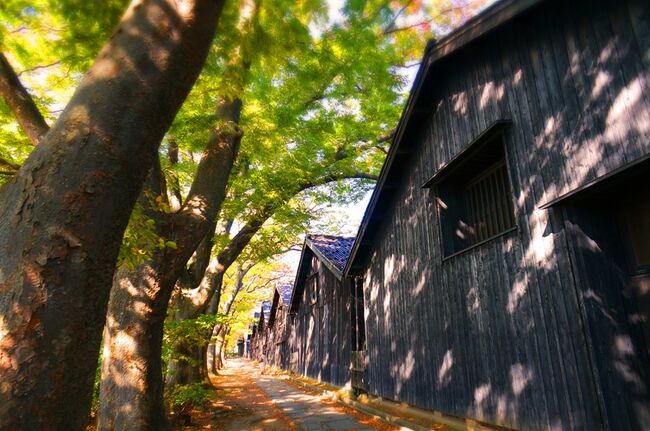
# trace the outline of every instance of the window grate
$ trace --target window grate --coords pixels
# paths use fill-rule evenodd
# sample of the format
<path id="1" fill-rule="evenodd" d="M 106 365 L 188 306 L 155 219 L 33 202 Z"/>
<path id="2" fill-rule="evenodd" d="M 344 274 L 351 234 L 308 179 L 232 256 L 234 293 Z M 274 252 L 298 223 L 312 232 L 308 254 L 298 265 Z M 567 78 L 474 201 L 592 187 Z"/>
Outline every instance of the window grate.
<path id="1" fill-rule="evenodd" d="M 468 243 L 476 243 L 494 236 L 515 226 L 511 201 L 508 197 L 510 192 L 505 162 L 502 160 L 479 175 L 468 183 L 465 189 L 467 218 L 468 224 Z"/>
<path id="2" fill-rule="evenodd" d="M 450 257 L 511 231 L 516 227 L 510 182 L 502 137 L 498 135 L 477 143 L 471 151 L 464 151 L 463 158 L 455 161 L 452 167 L 442 174 L 437 174 L 435 185 L 436 211 L 442 240 L 441 245 L 443 258 Z"/>

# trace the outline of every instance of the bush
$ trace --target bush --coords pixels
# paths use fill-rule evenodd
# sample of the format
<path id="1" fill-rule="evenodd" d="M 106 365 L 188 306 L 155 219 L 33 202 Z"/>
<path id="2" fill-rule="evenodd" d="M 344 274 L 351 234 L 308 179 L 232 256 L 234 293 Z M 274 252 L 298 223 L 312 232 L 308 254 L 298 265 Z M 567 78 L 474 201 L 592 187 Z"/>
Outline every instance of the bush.
<path id="1" fill-rule="evenodd" d="M 171 392 L 166 394 L 166 398 L 173 416 L 173 422 L 182 425 L 190 425 L 191 412 L 194 408 L 202 410 L 206 408 L 208 404 L 208 396 L 212 387 L 208 384 L 204 383 L 191 383 L 193 384 L 179 385 L 175 386 Z"/>

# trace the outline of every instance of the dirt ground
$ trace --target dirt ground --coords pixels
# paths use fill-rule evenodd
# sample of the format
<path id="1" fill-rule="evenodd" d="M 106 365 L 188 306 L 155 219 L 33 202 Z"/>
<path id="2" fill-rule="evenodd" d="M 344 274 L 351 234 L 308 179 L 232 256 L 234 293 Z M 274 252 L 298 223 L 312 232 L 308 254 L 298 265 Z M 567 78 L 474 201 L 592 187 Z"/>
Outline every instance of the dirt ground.
<path id="1" fill-rule="evenodd" d="M 259 369 L 247 361 L 237 360 L 229 360 L 226 368 L 217 376 L 212 376 L 212 382 L 216 389 L 210 396 L 210 405 L 204 410 L 192 410 L 191 425 L 183 426 L 182 430 L 202 430 L 206 429 L 215 430 L 291 430 L 310 429 L 291 419 L 258 385 L 260 378 L 267 379 L 271 378 L 283 380 L 292 391 L 298 391 L 313 400 L 315 393 L 311 393 L 299 385 L 294 384 L 285 376 L 276 376 L 262 375 Z M 318 400 L 322 405 L 322 409 L 334 409 L 344 416 L 356 421 L 366 429 L 373 429 L 385 431 L 397 430 L 374 418 L 330 400 Z"/>
<path id="2" fill-rule="evenodd" d="M 254 382 L 250 376 L 238 372 L 238 367 L 224 369 L 219 376 L 212 376 L 211 380 L 216 389 L 210 396 L 210 405 L 205 411 L 195 410 L 192 413 L 191 425 L 183 427 L 183 430 L 200 430 L 204 429 L 219 430 L 296 430 L 297 426 L 292 422 Z"/>

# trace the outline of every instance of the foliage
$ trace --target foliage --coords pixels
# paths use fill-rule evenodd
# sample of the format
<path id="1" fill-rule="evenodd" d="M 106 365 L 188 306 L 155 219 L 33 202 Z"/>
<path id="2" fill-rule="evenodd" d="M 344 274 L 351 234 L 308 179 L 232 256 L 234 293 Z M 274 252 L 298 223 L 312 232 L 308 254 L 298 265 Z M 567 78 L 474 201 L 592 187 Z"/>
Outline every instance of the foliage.
<path id="1" fill-rule="evenodd" d="M 136 203 L 123 238 L 118 257 L 118 267 L 123 266 L 130 270 L 152 258 L 154 250 L 162 250 L 166 248 L 175 249 L 176 245 L 173 241 L 169 241 L 156 233 L 156 221 L 148 216 L 142 204 Z M 164 206 L 159 199 L 152 200 L 152 204 L 160 211 Z"/>
<path id="2" fill-rule="evenodd" d="M 209 340 L 212 326 L 224 323 L 231 327 L 230 338 L 246 332 L 261 298 L 269 297 L 276 275 L 291 272 L 272 259 L 299 243 L 301 235 L 313 227 L 325 208 L 358 201 L 373 187 L 372 178 L 378 174 L 405 100 L 409 79 L 405 71 L 417 62 L 428 37 L 448 30 L 483 6 L 484 0 L 441 0 L 423 1 L 347 0 L 340 10 L 332 10 L 329 2 L 318 0 L 249 0 L 242 2 L 227 2 L 204 70 L 161 145 L 160 157 L 171 195 L 181 202 L 189 189 L 209 134 L 223 125 L 214 110 L 219 100 L 240 98 L 244 107 L 239 124 L 244 134 L 218 222 L 233 227 L 215 237 L 215 252 L 221 251 L 240 228 L 258 217 L 265 223 L 226 275 L 223 298 L 234 292 L 238 283 L 242 283 L 229 315 L 203 316 L 190 320 L 165 322 L 164 357 L 168 358 L 172 345 L 178 341 L 199 346 Z M 50 125 L 54 122 L 126 6 L 128 0 L 83 1 L 79 0 L 8 0 L 0 3 L 0 46 Z M 156 251 L 177 246 L 156 233 L 156 222 L 142 205 L 135 206 L 119 255 L 119 264 L 131 269 L 151 258 Z M 0 158 L 19 165 L 33 148 L 4 102 L 0 100 Z M 170 395 L 172 405 L 201 404 L 206 394 L 199 384 L 177 387 Z M 149 199 L 148 207 L 165 212 L 175 211 L 164 199 Z M 258 9 L 254 19 L 243 19 L 254 7 Z M 237 279 L 240 268 L 248 268 L 243 278 Z M 178 147 L 178 158 L 170 155 Z M 9 177 L 0 175 L 0 183 Z"/>
<path id="3" fill-rule="evenodd" d="M 190 346 L 202 346 L 211 339 L 210 330 L 217 324 L 225 323 L 230 319 L 226 316 L 221 314 L 209 315 L 204 314 L 194 319 L 188 319 L 180 321 L 169 320 L 165 322 L 165 328 L 164 343 L 171 344 L 181 339 Z"/>
<path id="4" fill-rule="evenodd" d="M 222 314 L 209 315 L 203 314 L 194 319 L 177 320 L 169 319 L 165 320 L 163 339 L 163 359 L 169 358 L 173 350 L 173 346 L 177 343 L 182 343 L 187 346 L 192 346 L 196 347 L 205 345 L 210 341 L 212 334 L 212 329 L 216 325 L 224 323 L 229 321 L 229 317 Z M 174 358 L 177 360 L 184 360 L 193 364 L 195 359 L 188 356 Z"/>
<path id="5" fill-rule="evenodd" d="M 169 392 L 165 394 L 167 403 L 170 407 L 170 410 L 185 412 L 194 408 L 199 409 L 204 409 L 206 406 L 208 401 L 208 397 L 212 389 L 211 385 L 204 383 L 190 383 L 192 384 L 181 385 L 177 385 Z"/>
<path id="6" fill-rule="evenodd" d="M 0 3 L 0 48 L 7 57 L 34 99 L 48 123 L 52 124 L 76 87 L 81 77 L 107 39 L 127 4 L 128 0 L 107 0 L 99 2 L 90 2 L 82 0 L 7 0 Z M 0 158 L 19 164 L 25 159 L 32 149 L 30 142 L 15 122 L 4 101 L 0 99 Z"/>
<path id="7" fill-rule="evenodd" d="M 241 281 L 241 288 L 234 297 L 229 313 L 230 318 L 228 322 L 229 330 L 226 336 L 226 344 L 232 347 L 236 346 L 237 340 L 249 332 L 250 325 L 257 323 L 253 314 L 260 311 L 260 302 L 265 299 L 272 298 L 274 287 L 279 283 L 287 283 L 293 281 L 293 274 L 290 267 L 286 263 L 272 258 L 276 255 L 269 256 L 264 260 L 245 261 L 246 257 L 258 257 L 243 253 L 239 260 L 226 274 L 223 290 L 223 297 L 230 299 L 238 281 L 238 273 L 244 264 L 249 266 Z M 254 245 L 248 249 L 255 249 Z M 222 308 L 222 312 L 227 311 Z"/>

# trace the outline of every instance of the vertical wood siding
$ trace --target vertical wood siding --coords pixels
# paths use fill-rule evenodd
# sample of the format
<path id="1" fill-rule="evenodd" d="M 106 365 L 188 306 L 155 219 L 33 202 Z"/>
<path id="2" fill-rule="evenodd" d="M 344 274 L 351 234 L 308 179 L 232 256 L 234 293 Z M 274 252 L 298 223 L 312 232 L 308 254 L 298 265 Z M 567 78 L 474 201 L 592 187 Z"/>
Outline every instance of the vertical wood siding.
<path id="1" fill-rule="evenodd" d="M 575 235 L 567 230 L 567 214 L 559 209 L 539 210 L 539 206 L 650 152 L 650 29 L 648 3 L 641 0 L 547 2 L 442 61 L 434 78 L 433 111 L 418 131 L 419 141 L 376 237 L 364 277 L 365 312 L 368 362 L 367 377 L 370 393 L 449 413 L 524 429 L 641 429 L 643 405 L 648 394 L 632 394 L 611 358 L 612 329 L 599 339 L 598 329 L 607 327 L 607 316 L 592 310 L 594 305 L 587 297 L 594 275 L 588 276 L 591 262 L 580 257 Z M 419 187 L 494 121 L 511 118 L 513 124 L 504 137 L 517 230 L 443 262 L 432 192 Z M 321 351 L 303 352 L 301 371 L 307 374 L 317 371 L 310 363 Z M 306 311 L 299 331 L 309 332 L 310 317 Z M 589 215 L 575 213 L 571 223 L 583 223 Z"/>
<path id="2" fill-rule="evenodd" d="M 301 293 L 300 304 L 294 316 L 289 315 L 290 304 L 279 304 L 273 324 L 259 327 L 252 343 L 252 356 L 255 360 L 321 381 L 343 386 L 349 382 L 350 343 L 351 332 L 350 315 L 350 294 L 345 285 L 316 257 L 312 255 L 310 273 L 318 277 L 319 291 L 318 302 L 312 306 L 309 297 L 309 276 L 302 282 L 308 284 L 303 288 L 293 290 Z"/>
<path id="3" fill-rule="evenodd" d="M 350 304 L 349 293 L 331 271 L 316 257 L 312 257 L 311 268 L 311 273 L 317 273 L 319 288 L 318 302 L 314 305 L 310 304 L 308 287 L 302 290 L 302 296 L 298 310 L 288 328 L 288 342 L 285 357 L 294 358 L 294 364 L 286 364 L 286 359 L 282 366 L 302 375 L 341 386 L 347 384 L 349 380 L 350 340 L 351 329 L 350 324 Z M 309 277 L 304 282 L 309 283 Z"/>

